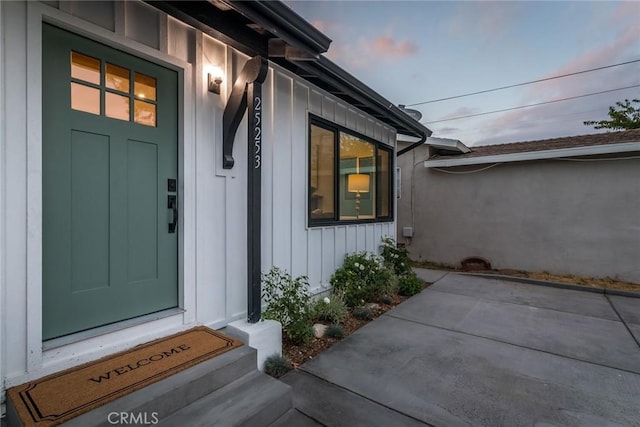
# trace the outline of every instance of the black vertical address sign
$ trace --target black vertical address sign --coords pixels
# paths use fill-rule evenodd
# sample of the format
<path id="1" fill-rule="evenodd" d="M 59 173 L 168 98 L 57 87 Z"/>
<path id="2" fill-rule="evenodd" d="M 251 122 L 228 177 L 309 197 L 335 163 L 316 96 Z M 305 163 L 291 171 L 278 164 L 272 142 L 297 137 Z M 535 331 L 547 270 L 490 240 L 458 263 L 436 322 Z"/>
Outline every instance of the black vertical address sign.
<path id="1" fill-rule="evenodd" d="M 261 176 L 262 154 L 262 83 L 265 79 L 268 71 L 268 62 L 264 57 L 256 56 L 247 61 L 235 82 L 223 115 L 223 169 L 230 169 L 234 167 L 233 148 L 236 133 L 246 108 L 248 112 L 248 145 L 247 202 L 247 289 L 248 296 L 247 307 L 247 318 L 250 323 L 255 323 L 260 320 L 261 312 Z"/>
<path id="2" fill-rule="evenodd" d="M 262 139 L 261 125 L 262 119 L 261 103 L 262 105 L 261 83 L 254 82 L 249 85 L 247 92 L 248 103 L 249 127 L 248 132 L 250 144 L 248 152 L 248 177 L 247 200 L 248 276 L 249 281 L 248 296 L 248 322 L 254 323 L 260 320 L 261 296 L 261 173 L 262 155 L 261 151 Z"/>

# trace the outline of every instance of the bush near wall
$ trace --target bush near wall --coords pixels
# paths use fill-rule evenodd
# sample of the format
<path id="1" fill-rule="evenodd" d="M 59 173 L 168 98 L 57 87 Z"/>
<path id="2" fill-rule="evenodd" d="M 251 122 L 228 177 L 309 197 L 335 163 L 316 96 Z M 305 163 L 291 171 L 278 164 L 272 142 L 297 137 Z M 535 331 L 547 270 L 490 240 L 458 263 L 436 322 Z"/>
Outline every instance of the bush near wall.
<path id="1" fill-rule="evenodd" d="M 333 289 L 329 296 L 314 300 L 309 293 L 309 285 L 307 276 L 292 278 L 287 272 L 275 267 L 262 276 L 263 286 L 263 299 L 266 305 L 262 318 L 280 321 L 285 336 L 293 343 L 305 344 L 313 339 L 313 322 L 324 322 L 334 325 L 339 325 L 349 313 L 359 318 L 371 319 L 373 315 L 370 308 L 364 307 L 366 303 L 379 302 L 388 304 L 394 295 L 412 296 L 421 291 L 425 285 L 415 274 L 411 268 L 408 253 L 404 248 L 399 248 L 394 240 L 388 237 L 383 239 L 380 256 L 365 252 L 360 252 L 346 255 L 342 266 L 336 270 L 330 281 Z"/>

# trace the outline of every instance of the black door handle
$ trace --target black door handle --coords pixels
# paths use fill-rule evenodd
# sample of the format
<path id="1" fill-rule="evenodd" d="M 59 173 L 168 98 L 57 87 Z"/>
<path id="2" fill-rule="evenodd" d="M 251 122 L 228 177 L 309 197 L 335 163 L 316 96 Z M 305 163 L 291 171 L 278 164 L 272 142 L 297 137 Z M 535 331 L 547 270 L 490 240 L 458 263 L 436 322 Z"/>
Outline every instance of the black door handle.
<path id="1" fill-rule="evenodd" d="M 178 221 L 178 215 L 177 196 L 173 195 L 168 195 L 168 209 L 172 209 L 172 219 L 168 225 L 168 233 L 175 233 Z"/>

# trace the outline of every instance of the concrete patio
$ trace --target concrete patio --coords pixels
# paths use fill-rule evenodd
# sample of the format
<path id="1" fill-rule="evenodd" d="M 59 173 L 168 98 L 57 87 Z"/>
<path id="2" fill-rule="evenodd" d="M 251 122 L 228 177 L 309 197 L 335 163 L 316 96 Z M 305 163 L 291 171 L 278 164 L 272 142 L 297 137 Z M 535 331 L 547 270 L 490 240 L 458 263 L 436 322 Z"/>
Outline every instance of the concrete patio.
<path id="1" fill-rule="evenodd" d="M 640 298 L 563 289 L 451 273 L 423 270 L 418 273 L 434 285 L 359 330 L 334 347 L 281 379 L 294 387 L 294 412 L 277 425 L 376 426 L 434 425 L 439 426 L 476 425 L 501 426 L 616 426 L 640 425 Z"/>

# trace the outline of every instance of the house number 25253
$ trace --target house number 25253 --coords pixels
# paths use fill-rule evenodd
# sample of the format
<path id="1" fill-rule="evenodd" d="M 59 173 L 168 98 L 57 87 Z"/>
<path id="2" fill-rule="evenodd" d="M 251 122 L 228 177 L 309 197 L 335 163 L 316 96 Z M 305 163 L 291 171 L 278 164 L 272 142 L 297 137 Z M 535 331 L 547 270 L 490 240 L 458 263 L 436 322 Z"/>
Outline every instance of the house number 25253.
<path id="1" fill-rule="evenodd" d="M 254 99 L 254 156 L 255 160 L 254 167 L 255 169 L 259 169 L 261 165 L 261 98 L 257 96 Z"/>

